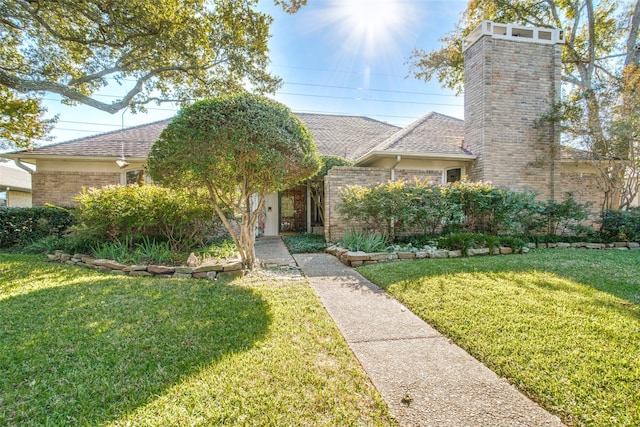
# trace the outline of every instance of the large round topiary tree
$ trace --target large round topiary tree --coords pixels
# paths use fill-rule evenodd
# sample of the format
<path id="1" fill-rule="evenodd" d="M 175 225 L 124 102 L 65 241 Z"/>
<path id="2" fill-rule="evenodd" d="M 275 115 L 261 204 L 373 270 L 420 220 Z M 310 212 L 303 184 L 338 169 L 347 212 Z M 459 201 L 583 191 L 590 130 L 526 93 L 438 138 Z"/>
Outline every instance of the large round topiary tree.
<path id="1" fill-rule="evenodd" d="M 212 205 L 236 244 L 246 268 L 252 269 L 255 263 L 255 224 L 264 203 L 264 198 L 267 193 L 281 190 L 315 174 L 319 167 L 317 151 L 311 134 L 304 125 L 286 106 L 263 96 L 244 93 L 199 101 L 181 110 L 163 132 L 153 146 L 148 161 L 148 173 L 155 181 L 168 187 L 181 188 L 197 186 L 206 188 Z"/>

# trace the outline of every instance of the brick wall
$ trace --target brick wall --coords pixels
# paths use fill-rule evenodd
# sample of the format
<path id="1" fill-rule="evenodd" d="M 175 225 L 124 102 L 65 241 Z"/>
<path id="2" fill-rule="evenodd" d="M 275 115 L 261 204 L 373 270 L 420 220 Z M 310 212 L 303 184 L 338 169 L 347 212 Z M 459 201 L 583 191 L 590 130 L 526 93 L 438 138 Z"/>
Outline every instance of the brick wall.
<path id="1" fill-rule="evenodd" d="M 380 168 L 348 167 L 333 167 L 325 178 L 325 198 L 324 202 L 325 216 L 324 232 L 326 241 L 336 242 L 342 239 L 344 232 L 353 229 L 359 230 L 360 225 L 352 222 L 346 222 L 341 219 L 338 209 L 341 199 L 341 191 L 346 187 L 352 185 L 362 185 L 366 186 L 389 182 L 393 173 L 390 169 Z M 395 169 L 394 173 L 395 181 L 403 181 L 411 182 L 416 179 L 425 179 L 434 184 L 439 185 L 442 181 L 442 170 Z"/>
<path id="2" fill-rule="evenodd" d="M 478 157 L 468 172 L 471 181 L 488 181 L 497 186 L 518 190 L 530 189 L 540 193 L 541 200 L 556 197 L 559 174 L 556 152 L 558 133 L 552 125 L 547 124 L 541 125 L 538 121 L 549 109 L 559 90 L 560 76 L 561 46 L 500 39 L 484 35 L 465 51 L 465 144 Z"/>
<path id="3" fill-rule="evenodd" d="M 73 206 L 77 204 L 72 200 L 76 195 L 80 193 L 83 187 L 94 187 L 98 188 L 108 185 L 115 185 L 120 184 L 120 173 L 78 172 L 66 172 L 51 171 L 47 172 L 35 172 L 32 176 L 32 194 L 33 206 L 42 206 L 49 203 L 58 206 Z"/>
<path id="4" fill-rule="evenodd" d="M 395 181 L 401 181 L 403 180 L 410 183 L 414 181 L 415 179 L 426 180 L 431 184 L 436 185 L 442 184 L 442 170 L 430 170 L 408 169 L 396 169 L 394 172 L 395 177 Z"/>
<path id="5" fill-rule="evenodd" d="M 380 168 L 369 168 L 340 166 L 332 168 L 324 179 L 325 191 L 324 210 L 325 208 L 325 220 L 324 227 L 325 239 L 329 242 L 336 242 L 342 239 L 344 232 L 349 230 L 353 227 L 357 228 L 359 224 L 347 223 L 341 219 L 338 211 L 338 207 L 341 202 L 341 190 L 346 187 L 352 185 L 374 185 L 390 181 L 391 170 Z"/>

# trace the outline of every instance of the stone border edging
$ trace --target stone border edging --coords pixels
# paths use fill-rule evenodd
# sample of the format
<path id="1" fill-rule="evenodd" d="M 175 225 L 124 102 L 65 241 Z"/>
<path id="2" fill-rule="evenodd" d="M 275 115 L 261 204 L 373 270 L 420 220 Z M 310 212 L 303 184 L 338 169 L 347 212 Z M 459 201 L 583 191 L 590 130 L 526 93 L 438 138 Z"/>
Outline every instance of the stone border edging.
<path id="1" fill-rule="evenodd" d="M 454 250 L 438 249 L 434 247 L 427 247 L 414 251 L 404 251 L 388 252 L 368 253 L 360 251 L 353 251 L 337 246 L 331 246 L 326 249 L 326 252 L 337 257 L 342 262 L 346 265 L 353 267 L 376 264 L 377 263 L 416 259 L 424 259 L 431 258 L 435 259 L 454 258 L 458 258 L 462 257 L 462 250 Z M 527 253 L 530 249 L 539 248 L 551 249 L 554 248 L 570 248 L 599 250 L 603 249 L 616 250 L 640 250 L 640 243 L 636 242 L 592 243 L 583 242 L 571 243 L 543 243 L 539 244 L 531 243 L 522 249 L 522 253 Z M 469 249 L 467 256 L 505 255 L 514 253 L 513 249 L 509 247 L 499 247 L 492 251 L 488 248 Z"/>
<path id="2" fill-rule="evenodd" d="M 205 263 L 199 266 L 192 267 L 188 266 L 142 265 L 126 265 L 113 260 L 101 259 L 96 259 L 84 254 L 76 254 L 72 255 L 58 250 L 51 254 L 46 254 L 47 259 L 52 262 L 57 262 L 75 266 L 90 268 L 113 274 L 143 277 L 172 278 L 188 278 L 214 280 L 221 278 L 232 279 L 244 276 L 245 272 L 241 261 L 236 259 L 223 263 Z"/>

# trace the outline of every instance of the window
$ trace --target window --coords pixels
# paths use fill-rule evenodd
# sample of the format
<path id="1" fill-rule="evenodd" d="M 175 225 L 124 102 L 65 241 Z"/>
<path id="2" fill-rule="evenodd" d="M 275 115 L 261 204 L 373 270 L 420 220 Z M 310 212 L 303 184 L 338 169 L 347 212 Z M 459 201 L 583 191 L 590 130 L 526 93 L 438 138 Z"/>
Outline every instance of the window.
<path id="1" fill-rule="evenodd" d="M 461 168 L 456 168 L 452 169 L 448 169 L 446 172 L 446 183 L 451 183 L 455 182 L 460 181 L 462 176 L 462 172 Z"/>
<path id="2" fill-rule="evenodd" d="M 144 171 L 142 170 L 130 170 L 132 171 L 127 171 L 125 175 L 125 184 L 127 185 L 138 184 L 142 184 L 145 182 Z"/>

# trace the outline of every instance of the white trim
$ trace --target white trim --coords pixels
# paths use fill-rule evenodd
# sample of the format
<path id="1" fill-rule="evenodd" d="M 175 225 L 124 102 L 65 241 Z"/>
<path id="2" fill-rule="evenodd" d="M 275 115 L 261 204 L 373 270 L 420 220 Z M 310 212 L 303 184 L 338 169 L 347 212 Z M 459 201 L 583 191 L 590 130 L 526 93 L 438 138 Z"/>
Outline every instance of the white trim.
<path id="1" fill-rule="evenodd" d="M 442 171 L 442 185 L 448 184 L 447 183 L 447 172 L 450 170 L 460 169 L 460 173 L 461 181 L 466 175 L 466 168 L 461 166 L 457 166 L 453 167 L 445 168 Z"/>
<path id="2" fill-rule="evenodd" d="M 489 36 L 498 39 L 543 44 L 564 44 L 564 32 L 562 29 L 550 28 L 521 26 L 509 24 L 502 24 L 487 20 L 485 20 L 464 39 L 463 52 L 467 49 L 483 36 Z"/>

